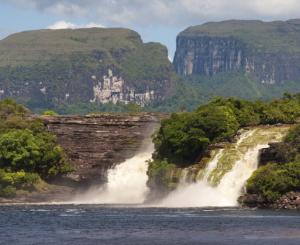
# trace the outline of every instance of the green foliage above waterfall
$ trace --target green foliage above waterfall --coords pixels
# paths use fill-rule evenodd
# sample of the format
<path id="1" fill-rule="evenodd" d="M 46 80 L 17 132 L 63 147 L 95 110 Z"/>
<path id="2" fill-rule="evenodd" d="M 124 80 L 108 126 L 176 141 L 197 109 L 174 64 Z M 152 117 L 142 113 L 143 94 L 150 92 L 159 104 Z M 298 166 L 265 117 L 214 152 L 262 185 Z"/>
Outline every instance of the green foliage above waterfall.
<path id="1" fill-rule="evenodd" d="M 203 106 L 193 113 L 184 113 L 172 114 L 171 118 L 163 121 L 160 129 L 154 140 L 157 151 L 157 157 L 162 159 L 167 158 L 170 162 L 174 162 L 178 164 L 194 161 L 200 153 L 206 149 L 210 143 L 222 140 L 229 139 L 235 134 L 238 128 L 238 123 L 233 112 L 229 107 L 219 106 L 215 106 L 212 111 L 212 108 Z"/>
<path id="2" fill-rule="evenodd" d="M 154 160 L 149 164 L 149 178 L 148 185 L 154 189 L 170 190 L 178 184 L 181 172 L 180 169 L 188 167 L 194 181 L 202 174 L 200 170 L 206 167 L 206 159 L 210 157 L 210 150 L 216 147 L 220 143 L 225 143 L 227 147 L 227 154 L 224 153 L 218 163 L 218 169 L 214 171 L 210 177 L 212 184 L 218 184 L 222 178 L 233 166 L 232 164 L 247 152 L 249 146 L 253 147 L 258 144 L 264 145 L 279 135 L 284 135 L 288 127 L 282 127 L 274 128 L 271 134 L 264 135 L 264 129 L 258 126 L 263 125 L 286 124 L 292 124 L 296 122 L 300 116 L 300 94 L 293 95 L 286 93 L 283 98 L 269 102 L 257 101 L 250 101 L 232 98 L 216 98 L 208 104 L 200 106 L 194 112 L 184 112 L 172 114 L 170 118 L 162 121 L 161 126 L 158 131 L 154 134 L 153 138 L 155 146 Z M 254 136 L 240 143 L 240 149 L 236 149 L 235 144 L 229 144 L 233 142 L 239 130 L 246 127 L 254 127 L 258 130 Z M 232 145 L 232 149 L 227 146 Z M 292 138 L 292 134 L 288 137 Z"/>
<path id="3" fill-rule="evenodd" d="M 285 138 L 283 142 L 271 145 L 267 152 L 269 156 L 269 163 L 265 165 L 260 167 L 252 176 L 247 183 L 247 192 L 251 194 L 257 194 L 261 196 L 270 202 L 274 201 L 284 194 L 290 191 L 300 191 L 300 124 L 290 130 L 288 134 Z"/>
<path id="4" fill-rule="evenodd" d="M 0 196 L 12 197 L 18 189 L 29 190 L 34 189 L 34 185 L 42 179 L 47 180 L 63 174 L 68 173 L 71 169 L 63 149 L 57 144 L 56 137 L 47 132 L 46 128 L 40 120 L 36 119 L 30 118 L 30 113 L 27 109 L 11 100 L 4 100 L 0 102 Z"/>
<path id="5" fill-rule="evenodd" d="M 259 101 L 253 102 L 231 98 L 217 98 L 208 104 L 201 106 L 193 112 L 188 113 L 186 112 L 172 114 L 170 118 L 163 121 L 159 130 L 154 137 L 155 149 L 155 159 L 167 159 L 168 162 L 173 163 L 179 166 L 184 166 L 194 163 L 197 158 L 204 154 L 209 145 L 224 141 L 230 141 L 240 128 L 248 126 L 253 126 L 263 124 L 294 123 L 300 115 L 300 95 L 295 95 L 285 94 L 284 98 L 270 102 L 265 102 Z"/>

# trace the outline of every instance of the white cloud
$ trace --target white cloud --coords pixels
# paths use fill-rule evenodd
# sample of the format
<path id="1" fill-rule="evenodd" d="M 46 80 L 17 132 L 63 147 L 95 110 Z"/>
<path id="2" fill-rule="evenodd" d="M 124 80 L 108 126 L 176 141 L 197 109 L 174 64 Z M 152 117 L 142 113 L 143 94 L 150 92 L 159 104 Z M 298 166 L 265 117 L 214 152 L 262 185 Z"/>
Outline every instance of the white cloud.
<path id="1" fill-rule="evenodd" d="M 96 22 L 104 23 L 107 25 L 132 25 L 139 26 L 152 25 L 175 26 L 180 27 L 195 24 L 199 24 L 205 21 L 231 19 L 263 19 L 265 20 L 278 19 L 299 18 L 300 0 L 252 0 L 248 1 L 240 0 L 148 0 L 0 0 L 0 2 L 10 3 L 24 7 L 34 8 L 40 11 L 65 18 L 87 18 Z"/>
<path id="2" fill-rule="evenodd" d="M 75 4 L 69 3 L 71 4 L 66 4 L 58 2 L 45 8 L 45 12 L 47 12 L 51 14 L 63 16 L 72 16 L 81 17 L 86 15 L 86 9 L 79 6 Z"/>
<path id="3" fill-rule="evenodd" d="M 92 22 L 84 25 L 78 25 L 70 22 L 62 21 L 58 21 L 53 24 L 47 27 L 47 29 L 69 29 L 86 28 L 90 28 L 97 27 L 101 28 L 105 27 L 103 25 Z"/>

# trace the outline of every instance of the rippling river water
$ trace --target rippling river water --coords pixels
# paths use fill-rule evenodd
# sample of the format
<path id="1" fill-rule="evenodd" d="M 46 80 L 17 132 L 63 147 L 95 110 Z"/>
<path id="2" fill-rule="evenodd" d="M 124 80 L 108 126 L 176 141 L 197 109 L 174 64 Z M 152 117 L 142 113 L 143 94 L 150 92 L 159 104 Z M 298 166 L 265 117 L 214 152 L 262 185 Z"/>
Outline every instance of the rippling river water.
<path id="1" fill-rule="evenodd" d="M 117 206 L 89 205 L 19 205 L 17 206 L 0 206 L 0 244 L 10 245 L 21 244 L 41 244 L 45 245 L 52 244 L 58 245 L 63 244 L 81 245 L 90 244 L 120 244 L 124 245 L 145 244 L 173 244 L 248 244 L 286 244 L 300 244 L 300 213 L 287 211 L 263 211 L 232 209 L 184 209 L 150 208 L 131 206 L 127 207 Z"/>

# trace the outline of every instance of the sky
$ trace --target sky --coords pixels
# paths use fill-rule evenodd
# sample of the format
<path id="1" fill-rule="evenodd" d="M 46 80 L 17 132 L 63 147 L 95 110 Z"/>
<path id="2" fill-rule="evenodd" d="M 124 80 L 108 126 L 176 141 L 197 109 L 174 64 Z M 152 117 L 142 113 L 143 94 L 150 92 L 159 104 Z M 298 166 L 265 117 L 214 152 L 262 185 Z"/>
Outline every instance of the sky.
<path id="1" fill-rule="evenodd" d="M 0 39 L 4 38 L 10 34 L 26 30 L 41 29 L 75 28 L 90 27 L 124 27 L 132 29 L 138 32 L 142 37 L 145 42 L 153 41 L 162 43 L 168 47 L 169 53 L 169 57 L 172 58 L 174 54 L 176 46 L 176 37 L 179 32 L 192 25 L 197 25 L 212 21 L 219 21 L 229 19 L 258 19 L 267 21 L 300 18 L 300 0 L 0 0 Z"/>

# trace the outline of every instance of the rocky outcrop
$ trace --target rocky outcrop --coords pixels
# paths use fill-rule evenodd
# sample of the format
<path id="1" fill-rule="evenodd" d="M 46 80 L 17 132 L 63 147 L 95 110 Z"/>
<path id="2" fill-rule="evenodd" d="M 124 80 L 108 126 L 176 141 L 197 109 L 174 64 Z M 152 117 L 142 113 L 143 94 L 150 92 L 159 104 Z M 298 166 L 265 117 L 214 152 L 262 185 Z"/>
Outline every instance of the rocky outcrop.
<path id="1" fill-rule="evenodd" d="M 92 103 L 99 102 L 105 104 L 110 102 L 114 104 L 121 103 L 127 104 L 131 103 L 135 103 L 143 107 L 150 104 L 150 103 L 160 99 L 156 94 L 154 90 L 147 89 L 143 92 L 139 93 L 132 87 L 127 86 L 127 82 L 121 77 L 114 76 L 112 69 L 108 69 L 108 74 L 103 76 L 99 81 L 94 74 L 91 78 L 95 81 L 95 85 L 93 87 L 94 94 L 94 98 L 89 101 Z"/>
<path id="2" fill-rule="evenodd" d="M 289 150 L 284 143 L 280 142 L 281 143 L 271 143 L 269 144 L 269 148 L 262 149 L 260 152 L 259 159 L 259 167 L 262 166 L 263 166 L 269 163 L 285 163 L 293 159 L 288 159 L 287 152 L 288 154 Z"/>
<path id="3" fill-rule="evenodd" d="M 300 150 L 299 144 L 299 140 L 297 137 L 291 140 L 286 140 L 282 142 L 274 143 L 270 143 L 268 148 L 264 149 L 260 152 L 259 162 L 259 166 L 262 166 L 271 163 L 284 164 L 297 161 Z"/>
<path id="4" fill-rule="evenodd" d="M 177 39 L 177 47 L 174 62 L 176 72 L 184 76 L 195 75 L 212 76 L 219 73 L 238 72 L 249 74 L 257 80 L 264 84 L 279 84 L 285 81 L 298 81 L 300 76 L 300 43 L 294 39 L 300 35 L 299 23 L 297 21 L 279 22 L 243 21 L 227 21 L 216 23 L 208 23 L 201 26 L 197 26 L 191 27 L 180 33 Z M 285 35 L 284 39 L 281 35 Z M 290 46 L 286 45 L 290 42 Z"/>
<path id="5" fill-rule="evenodd" d="M 67 177 L 69 180 L 76 184 L 77 183 L 82 187 L 86 187 L 91 185 L 105 182 L 106 178 L 106 171 L 115 165 L 133 156 L 143 145 L 144 139 L 149 138 L 155 128 L 158 124 L 160 120 L 165 115 L 151 114 L 139 114 L 135 115 L 119 114 L 103 114 L 91 116 L 73 116 L 43 117 L 49 131 L 57 136 L 59 144 L 64 148 L 73 166 L 75 171 Z"/>
<path id="6" fill-rule="evenodd" d="M 277 200 L 274 202 L 269 202 L 267 201 L 263 198 L 258 195 L 254 194 L 247 194 L 239 198 L 239 203 L 244 207 L 266 208 L 277 209 L 279 209 L 300 210 L 300 192 L 290 192 L 282 196 Z"/>

